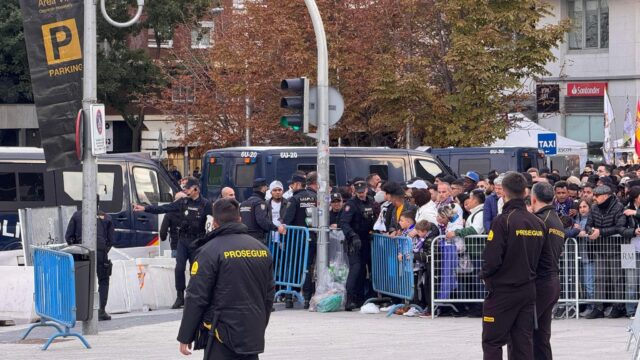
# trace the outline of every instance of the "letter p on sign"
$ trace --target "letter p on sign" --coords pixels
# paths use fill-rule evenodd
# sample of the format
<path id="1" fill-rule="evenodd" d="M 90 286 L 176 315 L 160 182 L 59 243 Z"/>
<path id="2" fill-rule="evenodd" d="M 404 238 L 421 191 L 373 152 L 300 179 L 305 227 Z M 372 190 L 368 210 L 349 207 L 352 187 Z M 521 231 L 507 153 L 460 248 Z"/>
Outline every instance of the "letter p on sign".
<path id="1" fill-rule="evenodd" d="M 41 26 L 46 56 L 48 65 L 52 65 L 75 60 L 82 58 L 82 54 L 79 36 L 75 19 L 69 19 Z"/>

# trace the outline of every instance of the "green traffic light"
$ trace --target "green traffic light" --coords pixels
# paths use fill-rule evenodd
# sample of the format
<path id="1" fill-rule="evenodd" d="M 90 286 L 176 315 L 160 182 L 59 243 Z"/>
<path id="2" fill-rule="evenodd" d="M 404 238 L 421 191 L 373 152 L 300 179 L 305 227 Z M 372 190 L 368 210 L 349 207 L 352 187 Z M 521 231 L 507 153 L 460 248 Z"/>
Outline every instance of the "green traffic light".
<path id="1" fill-rule="evenodd" d="M 280 119 L 280 125 L 287 128 L 291 129 L 296 132 L 301 130 L 302 127 L 300 121 L 299 116 L 295 115 L 291 115 L 287 116 L 282 116 Z"/>

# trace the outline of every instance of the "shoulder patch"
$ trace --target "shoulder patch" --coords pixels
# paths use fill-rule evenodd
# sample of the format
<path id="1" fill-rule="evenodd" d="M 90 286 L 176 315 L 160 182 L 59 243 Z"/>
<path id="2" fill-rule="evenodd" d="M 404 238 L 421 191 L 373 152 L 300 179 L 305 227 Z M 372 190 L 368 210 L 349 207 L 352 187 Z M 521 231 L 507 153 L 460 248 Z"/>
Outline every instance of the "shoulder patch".
<path id="1" fill-rule="evenodd" d="M 488 234 L 487 240 L 490 241 L 492 241 L 494 236 L 494 234 L 492 230 L 490 230 Z"/>
<path id="2" fill-rule="evenodd" d="M 348 205 L 346 205 L 344 209 L 345 212 L 348 212 L 350 210 L 350 206 Z"/>
<path id="3" fill-rule="evenodd" d="M 262 210 L 265 210 L 266 208 L 266 206 L 263 202 L 260 206 Z"/>
<path id="4" fill-rule="evenodd" d="M 192 276 L 197 274 L 199 265 L 197 261 L 195 261 L 192 265 L 190 273 Z"/>

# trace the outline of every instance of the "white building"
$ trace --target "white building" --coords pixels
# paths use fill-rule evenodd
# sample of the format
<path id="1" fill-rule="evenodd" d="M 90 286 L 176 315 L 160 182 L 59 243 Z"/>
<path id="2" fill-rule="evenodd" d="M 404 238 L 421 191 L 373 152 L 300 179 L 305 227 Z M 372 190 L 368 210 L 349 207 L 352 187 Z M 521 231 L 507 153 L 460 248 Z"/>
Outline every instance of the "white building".
<path id="1" fill-rule="evenodd" d="M 592 159 L 601 158 L 601 150 L 604 134 L 604 88 L 608 91 L 615 113 L 615 120 L 611 127 L 611 137 L 615 139 L 622 138 L 627 99 L 632 116 L 635 121 L 635 109 L 640 93 L 640 0 L 547 0 L 553 7 L 553 15 L 544 20 L 552 24 L 567 18 L 572 19 L 572 30 L 565 36 L 565 40 L 554 53 L 558 60 L 548 64 L 547 69 L 551 74 L 537 83 L 538 97 L 538 120 L 541 125 L 566 137 L 589 144 Z M 541 109 L 541 99 L 550 94 L 550 100 L 542 105 L 549 105 L 548 110 Z M 557 100 L 556 110 L 553 99 Z"/>

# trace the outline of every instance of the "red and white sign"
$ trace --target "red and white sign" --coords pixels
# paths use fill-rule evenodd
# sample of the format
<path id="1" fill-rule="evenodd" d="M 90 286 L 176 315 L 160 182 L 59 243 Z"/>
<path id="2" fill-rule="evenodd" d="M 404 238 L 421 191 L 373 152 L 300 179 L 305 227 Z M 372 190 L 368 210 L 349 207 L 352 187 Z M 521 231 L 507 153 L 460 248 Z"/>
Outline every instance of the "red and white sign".
<path id="1" fill-rule="evenodd" d="M 567 83 L 567 97 L 603 97 L 605 93 L 605 89 L 607 88 L 607 83 L 603 82 L 589 82 L 585 83 Z"/>

